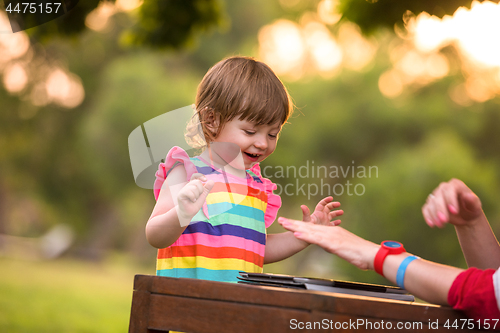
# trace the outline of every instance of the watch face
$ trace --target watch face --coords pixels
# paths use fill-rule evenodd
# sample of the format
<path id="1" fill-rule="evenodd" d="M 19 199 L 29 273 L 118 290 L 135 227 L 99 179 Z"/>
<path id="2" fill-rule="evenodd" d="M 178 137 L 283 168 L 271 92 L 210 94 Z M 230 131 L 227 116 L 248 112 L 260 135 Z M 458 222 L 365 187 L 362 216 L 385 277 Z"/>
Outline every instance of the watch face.
<path id="1" fill-rule="evenodd" d="M 389 248 L 398 248 L 402 247 L 402 244 L 398 242 L 392 241 L 385 241 L 384 240 L 383 245 Z"/>

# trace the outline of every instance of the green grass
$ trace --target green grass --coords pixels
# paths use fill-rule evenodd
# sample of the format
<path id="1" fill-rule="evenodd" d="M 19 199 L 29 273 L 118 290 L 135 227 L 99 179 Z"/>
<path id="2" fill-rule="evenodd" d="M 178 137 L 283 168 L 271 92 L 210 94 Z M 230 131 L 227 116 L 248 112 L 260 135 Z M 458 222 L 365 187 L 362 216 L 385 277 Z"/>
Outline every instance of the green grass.
<path id="1" fill-rule="evenodd" d="M 120 264 L 115 260 L 109 263 L 99 264 L 69 260 L 43 261 L 23 261 L 11 259 L 0 258 L 0 332 L 15 333 L 21 332 L 40 333 L 56 333 L 97 332 L 102 333 L 127 332 L 128 328 L 133 285 L 133 278 L 135 274 L 154 274 L 154 268 L 149 271 L 142 269 L 136 269 Z"/>

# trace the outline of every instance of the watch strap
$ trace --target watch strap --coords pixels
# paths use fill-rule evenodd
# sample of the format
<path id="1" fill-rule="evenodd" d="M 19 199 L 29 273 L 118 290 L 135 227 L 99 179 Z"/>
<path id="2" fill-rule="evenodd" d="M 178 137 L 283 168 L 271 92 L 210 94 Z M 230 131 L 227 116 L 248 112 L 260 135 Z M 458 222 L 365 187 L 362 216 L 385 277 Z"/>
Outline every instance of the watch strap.
<path id="1" fill-rule="evenodd" d="M 377 253 L 374 260 L 374 270 L 379 274 L 383 276 L 383 263 L 389 251 L 385 248 L 381 246 L 381 247 Z"/>

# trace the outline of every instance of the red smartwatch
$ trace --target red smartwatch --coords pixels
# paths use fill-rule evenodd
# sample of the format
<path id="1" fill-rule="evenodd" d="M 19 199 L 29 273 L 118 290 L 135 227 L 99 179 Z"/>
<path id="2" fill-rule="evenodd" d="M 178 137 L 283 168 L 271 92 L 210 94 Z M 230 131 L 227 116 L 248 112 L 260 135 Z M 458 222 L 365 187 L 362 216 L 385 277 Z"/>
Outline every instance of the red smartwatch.
<path id="1" fill-rule="evenodd" d="M 380 248 L 375 257 L 374 262 L 374 268 L 377 273 L 383 276 L 383 265 L 385 258 L 389 255 L 394 255 L 402 253 L 406 251 L 401 243 L 399 242 L 387 240 L 382 242 Z"/>

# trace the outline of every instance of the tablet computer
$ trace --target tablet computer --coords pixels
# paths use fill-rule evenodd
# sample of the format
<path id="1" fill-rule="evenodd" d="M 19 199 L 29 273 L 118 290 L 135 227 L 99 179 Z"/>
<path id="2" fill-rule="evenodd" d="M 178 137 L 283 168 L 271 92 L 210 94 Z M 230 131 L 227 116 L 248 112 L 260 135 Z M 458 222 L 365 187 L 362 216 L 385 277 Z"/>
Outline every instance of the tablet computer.
<path id="1" fill-rule="evenodd" d="M 323 291 L 382 298 L 392 299 L 413 302 L 415 297 L 407 292 L 407 291 L 398 287 L 364 283 L 316 278 L 289 276 L 291 275 L 263 273 L 254 273 L 240 272 L 238 278 L 240 283 L 254 284 L 278 287 Z"/>

